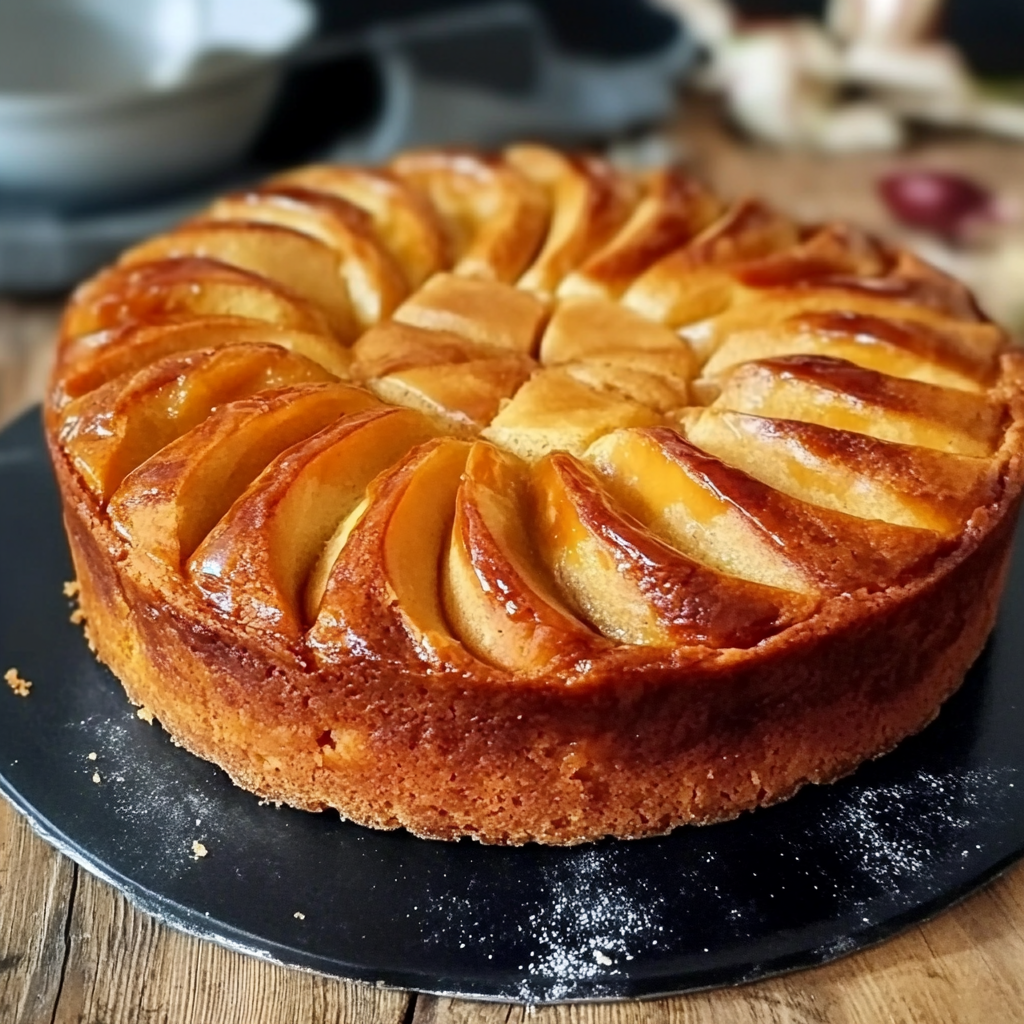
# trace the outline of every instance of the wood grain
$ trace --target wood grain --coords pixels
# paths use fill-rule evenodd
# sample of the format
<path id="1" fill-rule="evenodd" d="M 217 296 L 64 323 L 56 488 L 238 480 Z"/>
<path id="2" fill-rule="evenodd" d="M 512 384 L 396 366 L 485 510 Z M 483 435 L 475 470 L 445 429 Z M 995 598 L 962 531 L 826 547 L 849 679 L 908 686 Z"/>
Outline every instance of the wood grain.
<path id="1" fill-rule="evenodd" d="M 6 802 L 0 800 L 0 1021 L 16 1024 L 50 1024 L 60 989 L 65 959 L 65 931 L 76 872 L 74 865 L 40 840 Z"/>
<path id="2" fill-rule="evenodd" d="M 82 871 L 44 844 L 9 806 L 0 799 L 0 1024 L 390 1024 L 638 1024 L 649 1021 L 688 1024 L 1007 1024 L 1024 1021 L 1024 865 L 1020 865 L 957 908 L 882 945 L 827 966 L 739 988 L 653 1001 L 535 1008 L 407 995 L 286 969 L 174 932 L 131 906 L 120 894 Z M 875 228 L 884 225 L 871 181 L 887 158 L 816 162 L 800 156 L 742 149 L 697 120 L 692 141 L 697 161 L 726 192 L 746 192 L 752 184 L 782 207 L 816 220 L 843 214 Z M 42 396 L 60 303 L 21 303 L 0 299 L 0 425 Z M 1024 194 L 1024 147 L 1010 154 L 1005 144 L 959 143 L 937 151 L 945 164 L 1012 183 Z"/>
<path id="3" fill-rule="evenodd" d="M 216 1022 L 226 1024 L 279 1024 L 284 1021 L 353 1022 L 400 1024 L 411 998 L 405 993 L 381 990 L 365 984 L 348 983 L 282 967 L 198 940 L 163 926 L 128 903 L 105 884 L 81 872 L 70 919 L 68 958 L 54 1024 L 78 1024 L 82 1022 L 169 1024 L 184 1022 Z"/>
<path id="4" fill-rule="evenodd" d="M 6 801 L 0 801 L 0 1020 L 5 1024 L 282 1024 L 293 1021 L 332 1024 L 402 1024 L 412 1001 L 410 995 L 288 969 L 203 942 L 169 929 L 132 906 L 120 894 L 80 869 L 41 841 Z"/>

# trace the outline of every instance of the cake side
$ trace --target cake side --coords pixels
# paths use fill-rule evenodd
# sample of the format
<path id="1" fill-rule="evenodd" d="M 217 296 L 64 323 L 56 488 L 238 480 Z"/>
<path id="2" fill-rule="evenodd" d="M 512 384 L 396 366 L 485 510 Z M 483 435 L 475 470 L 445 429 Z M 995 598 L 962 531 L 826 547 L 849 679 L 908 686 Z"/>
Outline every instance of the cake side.
<path id="1" fill-rule="evenodd" d="M 832 782 L 926 725 L 961 682 L 992 628 L 1007 564 L 1019 495 L 1013 493 L 993 517 L 997 525 L 960 550 L 929 578 L 895 593 L 835 602 L 829 610 L 750 651 L 691 651 L 689 664 L 660 666 L 612 659 L 578 689 L 550 682 L 532 687 L 503 673 L 436 675 L 415 664 L 349 664 L 332 673 L 312 673 L 301 657 L 198 619 L 187 596 L 153 588 L 115 567 L 95 522 L 83 511 L 68 516 L 68 528 L 89 631 L 98 655 L 124 683 L 132 701 L 148 708 L 181 746 L 222 766 L 238 785 L 264 798 L 315 811 L 330 807 L 357 823 L 384 828 L 405 827 L 420 836 L 450 840 L 466 834 L 490 843 L 578 843 L 606 836 L 634 837 L 663 833 L 681 824 L 714 822 L 787 798 L 808 782 Z"/>

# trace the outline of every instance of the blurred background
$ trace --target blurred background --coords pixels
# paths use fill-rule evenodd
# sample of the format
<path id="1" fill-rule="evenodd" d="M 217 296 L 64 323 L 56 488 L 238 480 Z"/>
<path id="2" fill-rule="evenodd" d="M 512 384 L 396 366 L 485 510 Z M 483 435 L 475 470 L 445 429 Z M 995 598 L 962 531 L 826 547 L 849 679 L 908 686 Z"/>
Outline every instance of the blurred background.
<path id="1" fill-rule="evenodd" d="M 136 239 L 164 229 L 203 206 L 209 197 L 304 160 L 382 161 L 399 148 L 429 144 L 495 146 L 513 138 L 531 138 L 596 149 L 634 167 L 679 160 L 729 196 L 755 191 L 804 220 L 850 219 L 910 246 L 969 281 L 988 312 L 1018 332 L 1024 329 L 1024 25 L 1024 2 L 1012 0 L 491 0 L 0 0 L 0 419 L 5 420 L 41 394 L 56 317 L 66 290 Z"/>

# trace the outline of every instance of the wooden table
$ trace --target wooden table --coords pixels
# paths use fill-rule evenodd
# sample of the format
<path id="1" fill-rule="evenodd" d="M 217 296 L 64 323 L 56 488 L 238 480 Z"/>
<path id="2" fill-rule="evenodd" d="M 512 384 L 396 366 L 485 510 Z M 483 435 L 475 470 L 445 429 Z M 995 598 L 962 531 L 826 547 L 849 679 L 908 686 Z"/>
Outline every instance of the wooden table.
<path id="1" fill-rule="evenodd" d="M 1018 866 L 955 909 L 876 948 L 823 967 L 740 988 L 645 1002 L 536 1008 L 467 1002 L 384 990 L 275 966 L 172 931 L 133 907 L 121 895 L 45 845 L 7 804 L 0 800 L 0 1024 L 373 1024 L 487 1024 L 528 1019 L 539 1024 L 635 1024 L 644 1020 L 682 1024 L 1006 1024 L 1024 1021 L 1024 865 Z M 877 221 L 864 162 L 835 162 L 826 174 L 809 172 L 803 159 L 761 153 L 739 163 L 735 146 L 715 134 L 699 136 L 699 156 L 709 175 L 739 192 L 750 179 L 782 205 L 826 217 L 838 203 Z M 4 423 L 42 394 L 58 304 L 0 301 L 0 423 Z M 1009 159 L 1020 167 L 1024 149 L 1002 154 L 984 146 L 964 152 L 953 147 L 953 160 L 1003 172 Z"/>

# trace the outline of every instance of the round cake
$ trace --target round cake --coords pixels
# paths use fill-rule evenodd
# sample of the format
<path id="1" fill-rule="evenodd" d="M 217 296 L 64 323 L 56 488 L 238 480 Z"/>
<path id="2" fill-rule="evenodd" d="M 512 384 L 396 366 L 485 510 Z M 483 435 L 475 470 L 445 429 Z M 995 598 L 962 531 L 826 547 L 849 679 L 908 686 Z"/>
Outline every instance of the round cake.
<path id="1" fill-rule="evenodd" d="M 960 284 L 918 259 L 841 224 L 800 226 L 754 199 L 725 201 L 678 169 L 629 174 L 600 159 L 524 144 L 495 155 L 448 151 L 407 152 L 382 169 L 306 166 L 222 199 L 172 232 L 142 243 L 78 289 L 67 307 L 45 417 L 90 643 L 138 703 L 180 743 L 262 798 L 432 838 L 561 844 L 663 833 L 683 823 L 714 823 L 846 774 L 928 724 L 978 655 L 994 622 L 1020 499 L 1024 360 Z"/>

